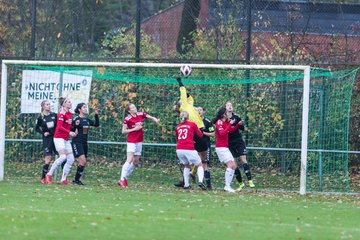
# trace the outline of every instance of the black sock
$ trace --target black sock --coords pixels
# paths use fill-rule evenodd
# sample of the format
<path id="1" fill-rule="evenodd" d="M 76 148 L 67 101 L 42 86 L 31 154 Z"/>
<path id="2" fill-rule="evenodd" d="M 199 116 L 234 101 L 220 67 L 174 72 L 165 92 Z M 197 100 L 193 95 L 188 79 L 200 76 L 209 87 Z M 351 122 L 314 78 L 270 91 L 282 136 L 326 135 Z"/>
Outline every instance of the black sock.
<path id="1" fill-rule="evenodd" d="M 244 163 L 243 166 L 243 168 L 248 180 L 251 180 L 252 178 L 251 174 L 250 169 L 247 163 Z"/>
<path id="2" fill-rule="evenodd" d="M 63 170 L 66 163 L 66 160 L 61 164 L 61 167 Z"/>
<path id="3" fill-rule="evenodd" d="M 205 182 L 207 186 L 207 187 L 211 187 L 211 181 L 210 172 L 207 170 L 204 171 L 204 176 Z"/>
<path id="4" fill-rule="evenodd" d="M 75 177 L 75 181 L 79 181 L 81 176 L 82 176 L 85 166 L 83 166 L 79 165 L 77 168 L 77 169 Z"/>
<path id="5" fill-rule="evenodd" d="M 43 180 L 48 172 L 49 168 L 49 164 L 45 164 L 43 165 L 42 174 L 42 178 Z"/>
<path id="6" fill-rule="evenodd" d="M 238 182 L 241 183 L 242 181 L 241 173 L 238 167 L 235 169 L 235 176 Z"/>

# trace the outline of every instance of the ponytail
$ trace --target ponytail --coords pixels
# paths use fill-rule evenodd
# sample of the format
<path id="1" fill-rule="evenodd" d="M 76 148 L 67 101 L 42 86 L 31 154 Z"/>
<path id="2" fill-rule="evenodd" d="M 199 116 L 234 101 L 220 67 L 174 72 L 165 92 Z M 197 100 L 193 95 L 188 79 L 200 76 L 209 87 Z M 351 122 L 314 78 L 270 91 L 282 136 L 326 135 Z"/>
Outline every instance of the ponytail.
<path id="1" fill-rule="evenodd" d="M 226 108 L 223 107 L 219 109 L 215 118 L 212 119 L 212 123 L 215 124 L 219 119 L 223 118 L 224 114 L 226 114 Z"/>
<path id="2" fill-rule="evenodd" d="M 44 110 L 44 106 L 46 102 L 50 102 L 47 100 L 43 100 L 41 103 L 41 113 L 42 117 L 44 117 L 44 113 L 43 115 Z"/>
<path id="3" fill-rule="evenodd" d="M 124 119 L 130 114 L 128 105 L 124 110 L 123 115 Z"/>
<path id="4" fill-rule="evenodd" d="M 125 108 L 123 114 L 123 118 L 125 119 L 130 113 L 130 105 L 132 104 L 128 104 Z"/>
<path id="5" fill-rule="evenodd" d="M 80 109 L 86 104 L 84 103 L 79 103 L 76 107 L 74 111 L 76 114 L 80 114 Z"/>
<path id="6" fill-rule="evenodd" d="M 58 101 L 61 108 L 67 99 L 63 97 L 60 97 L 59 96 Z"/>

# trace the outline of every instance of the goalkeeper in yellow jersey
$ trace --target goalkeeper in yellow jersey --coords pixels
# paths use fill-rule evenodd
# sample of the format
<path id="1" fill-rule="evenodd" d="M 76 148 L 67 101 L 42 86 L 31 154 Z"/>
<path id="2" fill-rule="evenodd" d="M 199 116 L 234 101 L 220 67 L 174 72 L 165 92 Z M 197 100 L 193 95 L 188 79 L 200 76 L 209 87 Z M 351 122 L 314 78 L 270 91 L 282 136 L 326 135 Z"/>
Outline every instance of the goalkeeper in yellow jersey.
<path id="1" fill-rule="evenodd" d="M 196 107 L 194 107 L 194 101 L 192 97 L 188 94 L 186 89 L 183 84 L 180 77 L 178 77 L 177 80 L 179 84 L 180 96 L 180 100 L 176 106 L 175 105 L 175 109 L 178 113 L 179 112 L 185 111 L 189 113 L 189 121 L 194 122 L 201 131 L 205 130 L 204 129 L 204 124 L 201 116 L 200 116 Z M 202 161 L 206 161 L 208 148 L 206 139 L 202 137 L 203 138 L 199 138 L 196 134 L 194 138 L 195 144 L 195 149 L 198 153 Z M 180 182 L 173 184 L 177 187 L 183 187 L 184 185 L 184 181 L 180 181 Z M 192 171 L 191 175 L 195 177 L 196 171 L 195 167 Z"/>

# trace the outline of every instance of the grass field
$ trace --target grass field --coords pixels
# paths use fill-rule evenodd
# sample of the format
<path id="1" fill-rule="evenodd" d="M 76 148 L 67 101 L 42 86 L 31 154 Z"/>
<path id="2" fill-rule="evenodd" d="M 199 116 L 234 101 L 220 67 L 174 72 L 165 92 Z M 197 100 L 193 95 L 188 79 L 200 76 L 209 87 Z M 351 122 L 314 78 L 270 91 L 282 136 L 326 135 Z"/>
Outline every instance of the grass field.
<path id="1" fill-rule="evenodd" d="M 300 196 L 296 193 L 275 193 L 246 191 L 239 194 L 229 194 L 222 191 L 205 192 L 198 190 L 188 191 L 167 187 L 137 187 L 124 190 L 117 187 L 115 183 L 100 184 L 96 182 L 80 187 L 76 186 L 42 185 L 32 181 L 13 182 L 8 180 L 0 183 L 0 239 L 360 239 L 360 197 L 353 195 L 314 195 Z"/>

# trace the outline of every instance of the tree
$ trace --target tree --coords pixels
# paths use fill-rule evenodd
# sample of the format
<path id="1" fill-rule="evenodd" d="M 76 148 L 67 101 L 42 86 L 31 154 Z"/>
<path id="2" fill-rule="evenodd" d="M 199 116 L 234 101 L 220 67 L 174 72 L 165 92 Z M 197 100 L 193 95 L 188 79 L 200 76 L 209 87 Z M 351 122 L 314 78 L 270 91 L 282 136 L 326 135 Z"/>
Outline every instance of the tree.
<path id="1" fill-rule="evenodd" d="M 14 56 L 12 55 L 24 56 L 28 55 L 29 46 L 29 42 L 24 39 L 30 39 L 31 31 L 31 27 L 28 23 L 30 22 L 31 17 L 29 7 L 31 1 L 27 0 L 23 1 L 17 0 L 12 1 L 0 0 L 0 54 L 3 55 Z"/>
<path id="2" fill-rule="evenodd" d="M 177 40 L 176 48 L 178 53 L 182 54 L 186 54 L 194 45 L 194 40 L 192 34 L 192 33 L 196 31 L 197 25 L 197 21 L 199 16 L 200 10 L 200 0 L 185 0 L 183 9 L 182 13 L 182 17 L 180 25 L 180 29 Z"/>
<path id="3" fill-rule="evenodd" d="M 104 50 L 102 54 L 106 57 L 134 58 L 135 52 L 136 37 L 134 33 L 131 29 L 127 30 L 123 28 L 118 33 L 113 35 L 108 35 L 107 39 L 104 39 L 101 45 Z M 141 58 L 156 58 L 160 57 L 161 51 L 160 47 L 152 43 L 151 37 L 147 35 L 141 31 L 141 41 L 140 45 L 141 51 Z"/>
<path id="4" fill-rule="evenodd" d="M 235 24 L 231 19 L 230 22 L 219 25 L 215 28 L 206 31 L 202 29 L 197 30 L 195 34 L 193 39 L 195 47 L 188 51 L 185 57 L 197 59 L 214 60 L 237 60 L 241 59 L 241 54 L 243 50 L 244 44 L 239 28 Z"/>

